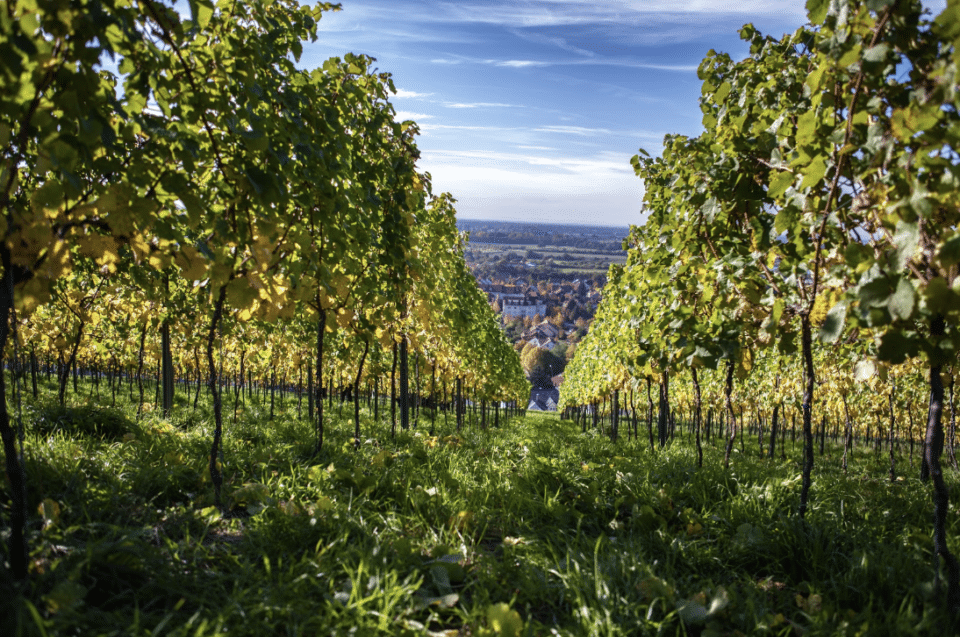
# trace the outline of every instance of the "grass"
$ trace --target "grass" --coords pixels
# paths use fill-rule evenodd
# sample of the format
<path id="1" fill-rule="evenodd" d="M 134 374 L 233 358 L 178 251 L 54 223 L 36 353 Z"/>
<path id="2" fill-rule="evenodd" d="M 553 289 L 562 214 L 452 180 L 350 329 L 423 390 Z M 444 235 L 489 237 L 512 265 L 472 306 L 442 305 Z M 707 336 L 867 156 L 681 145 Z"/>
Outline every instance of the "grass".
<path id="1" fill-rule="evenodd" d="M 225 518 L 214 506 L 205 462 L 212 421 L 207 405 L 194 414 L 185 398 L 170 423 L 150 412 L 139 422 L 130 403 L 108 411 L 86 403 L 55 409 L 51 393 L 25 407 L 32 574 L 27 584 L 0 583 L 0 635 L 425 635 L 737 635 L 856 635 L 945 634 L 933 586 L 930 489 L 911 475 L 891 485 L 885 478 L 885 458 L 858 449 L 847 476 L 839 472 L 837 455 L 817 459 L 812 506 L 804 520 L 797 519 L 799 457 L 788 449 L 787 462 L 736 454 L 730 472 L 722 469 L 722 448 L 707 446 L 702 470 L 684 441 L 653 453 L 643 441 L 613 444 L 596 432 L 585 433 L 554 415 L 534 414 L 486 432 L 471 426 L 458 434 L 440 418 L 436 437 L 421 428 L 390 437 L 388 423 L 374 423 L 364 411 L 362 448 L 354 452 L 347 419 L 330 423 L 323 453 L 312 459 L 311 427 L 288 406 L 269 422 L 269 407 L 248 403 L 235 424 L 226 409 L 223 463 L 227 505 L 247 515 Z M 9 521 L 9 485 L 4 485 L 1 516 Z M 956 536 L 958 517 L 954 508 L 949 517 L 951 541 Z M 955 493 L 958 477 L 950 470 L 947 477 Z"/>

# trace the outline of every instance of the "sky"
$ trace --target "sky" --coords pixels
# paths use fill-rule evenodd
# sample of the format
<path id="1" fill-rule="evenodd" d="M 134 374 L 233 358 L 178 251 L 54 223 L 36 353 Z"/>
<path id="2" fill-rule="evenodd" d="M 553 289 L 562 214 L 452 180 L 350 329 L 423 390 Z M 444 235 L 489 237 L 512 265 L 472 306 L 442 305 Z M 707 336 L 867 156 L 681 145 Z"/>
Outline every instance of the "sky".
<path id="1" fill-rule="evenodd" d="M 305 45 L 300 63 L 305 69 L 320 66 L 325 59 L 351 52 L 375 57 L 378 70 L 391 73 L 398 93 L 391 99 L 400 120 L 412 119 L 421 127 L 419 168 L 431 174 L 434 193 L 449 192 L 457 199 L 458 218 L 618 226 L 641 223 L 642 182 L 634 173 L 629 160 L 640 148 L 659 156 L 665 134 L 697 135 L 703 130 L 698 102 L 701 86 L 695 70 L 709 50 L 724 51 L 737 60 L 747 56 L 749 46 L 737 37 L 741 25 L 752 22 L 762 33 L 778 37 L 806 23 L 804 0 L 419 0 L 342 0 L 342 11 L 324 13 L 317 42 Z M 946 0 L 923 0 L 936 15 Z"/>

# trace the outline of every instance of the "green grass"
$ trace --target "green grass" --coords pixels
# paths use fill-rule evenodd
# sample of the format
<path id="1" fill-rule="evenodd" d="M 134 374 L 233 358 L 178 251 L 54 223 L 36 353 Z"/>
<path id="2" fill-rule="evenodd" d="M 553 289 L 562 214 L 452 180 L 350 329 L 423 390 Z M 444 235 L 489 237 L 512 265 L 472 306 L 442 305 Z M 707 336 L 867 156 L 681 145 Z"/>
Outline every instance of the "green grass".
<path id="1" fill-rule="evenodd" d="M 722 469 L 722 448 L 707 446 L 702 470 L 685 441 L 652 453 L 644 441 L 615 444 L 551 415 L 532 414 L 501 429 L 454 431 L 439 418 L 437 436 L 427 435 L 428 423 L 390 439 L 388 423 L 373 423 L 364 410 L 362 448 L 353 451 L 348 420 L 337 421 L 335 405 L 323 454 L 313 459 L 310 427 L 288 406 L 270 422 L 268 406 L 248 405 L 234 424 L 231 397 L 226 401 L 224 465 L 227 506 L 249 515 L 225 519 L 213 505 L 205 460 L 212 425 L 207 405 L 194 414 L 185 398 L 170 423 L 149 412 L 139 423 L 129 403 L 107 411 L 80 404 L 63 411 L 46 403 L 25 406 L 32 574 L 26 585 L 0 581 L 0 635 L 281 635 L 510 634 L 518 626 L 522 635 L 946 634 L 933 590 L 930 489 L 911 476 L 892 484 L 885 480 L 886 458 L 858 449 L 848 476 L 839 472 L 836 454 L 819 460 L 806 520 L 796 518 L 799 493 L 797 453 L 784 462 L 736 454 L 730 472 Z M 9 521 L 9 486 L 4 484 L 2 521 Z M 950 537 L 956 537 L 958 516 L 951 510 Z M 956 493 L 956 474 L 947 477 Z"/>

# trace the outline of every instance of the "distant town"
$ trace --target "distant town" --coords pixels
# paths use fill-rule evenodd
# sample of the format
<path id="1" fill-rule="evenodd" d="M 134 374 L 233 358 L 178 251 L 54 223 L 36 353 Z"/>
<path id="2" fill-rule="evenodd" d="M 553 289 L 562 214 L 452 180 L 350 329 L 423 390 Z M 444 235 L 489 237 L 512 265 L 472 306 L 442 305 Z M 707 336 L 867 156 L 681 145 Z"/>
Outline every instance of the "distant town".
<path id="1" fill-rule="evenodd" d="M 462 221 L 457 225 L 470 233 L 470 242 L 465 253 L 466 259 L 495 312 L 499 314 L 505 335 L 521 355 L 521 361 L 533 387 L 529 409 L 555 410 L 566 364 L 573 358 L 577 345 L 588 331 L 599 305 L 609 266 L 614 263 L 625 263 L 626 254 L 621 244 L 629 230 L 619 228 L 482 221 Z"/>

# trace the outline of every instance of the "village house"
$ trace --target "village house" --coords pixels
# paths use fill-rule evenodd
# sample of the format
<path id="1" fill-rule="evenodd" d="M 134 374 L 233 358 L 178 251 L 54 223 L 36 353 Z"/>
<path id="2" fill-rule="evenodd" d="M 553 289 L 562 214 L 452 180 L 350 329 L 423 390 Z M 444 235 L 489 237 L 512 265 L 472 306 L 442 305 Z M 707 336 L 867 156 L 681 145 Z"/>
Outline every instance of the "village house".
<path id="1" fill-rule="evenodd" d="M 502 314 L 506 317 L 534 317 L 538 315 L 543 316 L 546 312 L 546 305 L 536 294 L 531 294 L 529 290 L 525 291 L 520 286 L 505 284 L 494 284 L 483 281 L 479 282 L 482 290 L 487 293 L 489 302 L 497 301 L 500 305 Z"/>
<path id="2" fill-rule="evenodd" d="M 552 340 L 555 342 L 559 337 L 561 330 L 560 328 L 545 320 L 539 324 L 532 327 L 523 333 L 522 338 L 526 341 L 530 341 L 537 340 L 539 346 L 543 346 L 539 344 Z"/>

